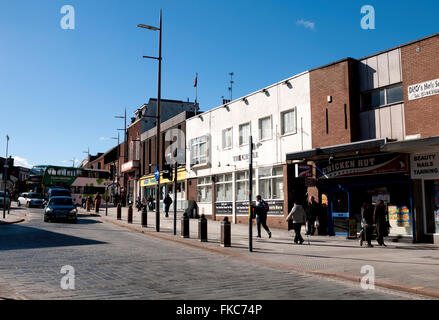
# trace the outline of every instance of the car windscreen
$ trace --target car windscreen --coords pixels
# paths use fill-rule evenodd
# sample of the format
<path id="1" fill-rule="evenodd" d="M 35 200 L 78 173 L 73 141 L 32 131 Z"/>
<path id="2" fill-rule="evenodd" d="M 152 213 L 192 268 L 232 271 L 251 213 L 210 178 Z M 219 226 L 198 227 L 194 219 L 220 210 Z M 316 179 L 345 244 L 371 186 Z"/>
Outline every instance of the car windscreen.
<path id="1" fill-rule="evenodd" d="M 66 190 L 52 190 L 50 193 L 50 194 L 52 197 L 55 196 L 69 196 L 71 195 L 70 191 Z"/>
<path id="2" fill-rule="evenodd" d="M 28 198 L 35 199 L 42 199 L 42 196 L 40 194 L 36 193 L 29 193 L 28 196 Z"/>
<path id="3" fill-rule="evenodd" d="M 52 200 L 51 198 L 49 205 L 55 205 L 64 206 L 73 205 L 72 200 L 71 198 L 53 198 Z"/>

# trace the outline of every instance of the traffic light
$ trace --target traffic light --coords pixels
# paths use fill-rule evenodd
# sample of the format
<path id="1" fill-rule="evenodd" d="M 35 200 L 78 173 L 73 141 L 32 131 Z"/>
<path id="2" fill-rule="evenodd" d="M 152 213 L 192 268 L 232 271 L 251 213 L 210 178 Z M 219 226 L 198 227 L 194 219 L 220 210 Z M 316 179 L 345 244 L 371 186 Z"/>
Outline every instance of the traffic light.
<path id="1" fill-rule="evenodd" d="M 167 180 L 172 181 L 173 176 L 172 172 L 172 168 L 169 164 L 165 164 L 164 166 L 163 164 L 163 178 L 165 179 L 169 179 Z"/>
<path id="2" fill-rule="evenodd" d="M 6 159 L 6 165 L 8 165 L 8 168 L 6 170 L 6 180 L 10 180 L 11 173 L 13 170 L 14 162 L 14 158 L 10 157 Z"/>

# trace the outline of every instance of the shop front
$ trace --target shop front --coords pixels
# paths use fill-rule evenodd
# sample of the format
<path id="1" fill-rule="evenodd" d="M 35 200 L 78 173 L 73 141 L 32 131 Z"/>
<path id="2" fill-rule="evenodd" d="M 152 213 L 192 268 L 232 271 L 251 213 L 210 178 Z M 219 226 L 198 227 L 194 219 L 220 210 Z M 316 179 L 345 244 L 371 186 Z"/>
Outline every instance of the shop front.
<path id="1" fill-rule="evenodd" d="M 155 210 L 156 187 L 157 183 L 154 175 L 144 176 L 145 177 L 140 178 L 141 198 L 145 200 L 149 203 L 148 199 L 154 199 L 151 204 L 153 209 Z M 186 205 L 185 196 L 185 192 L 186 168 L 180 168 L 177 172 L 177 181 L 176 185 L 177 195 L 177 211 L 184 210 Z M 160 190 L 161 194 L 160 201 L 160 210 L 164 210 L 163 200 L 166 194 L 169 194 L 174 202 L 174 182 L 163 178 L 163 174 L 161 172 L 160 177 Z"/>
<path id="2" fill-rule="evenodd" d="M 390 236 L 413 236 L 413 200 L 411 182 L 409 174 L 409 163 L 407 154 L 387 153 L 378 153 L 359 156 L 339 158 L 316 162 L 317 181 L 316 185 L 318 189 L 321 204 L 326 209 L 328 220 L 328 234 L 333 235 L 354 235 L 361 230 L 361 207 L 366 201 L 374 206 L 382 199 L 389 213 Z"/>

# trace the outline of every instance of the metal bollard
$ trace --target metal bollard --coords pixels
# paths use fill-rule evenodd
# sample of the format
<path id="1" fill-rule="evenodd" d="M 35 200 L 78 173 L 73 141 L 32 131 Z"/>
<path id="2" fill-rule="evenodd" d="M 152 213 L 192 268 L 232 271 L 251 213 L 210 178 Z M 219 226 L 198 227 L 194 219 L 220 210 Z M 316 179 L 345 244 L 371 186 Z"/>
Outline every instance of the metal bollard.
<path id="1" fill-rule="evenodd" d="M 201 242 L 205 242 L 209 241 L 207 239 L 207 219 L 206 219 L 204 214 L 202 214 L 200 219 L 198 223 L 198 237 Z"/>
<path id="2" fill-rule="evenodd" d="M 127 222 L 131 224 L 132 224 L 133 220 L 133 207 L 130 205 L 128 208 Z"/>
<path id="3" fill-rule="evenodd" d="M 185 238 L 189 238 L 189 224 L 190 220 L 186 212 L 185 212 L 181 220 L 181 237 Z"/>
<path id="4" fill-rule="evenodd" d="M 117 206 L 117 220 L 121 220 L 121 203 L 118 203 Z"/>
<path id="5" fill-rule="evenodd" d="M 147 227 L 147 211 L 146 206 L 145 204 L 142 208 L 141 219 L 141 224 L 143 227 Z"/>
<path id="6" fill-rule="evenodd" d="M 228 217 L 226 217 L 225 216 L 224 221 L 221 222 L 221 246 L 226 247 L 231 247 L 231 225 L 229 221 L 228 222 Z"/>

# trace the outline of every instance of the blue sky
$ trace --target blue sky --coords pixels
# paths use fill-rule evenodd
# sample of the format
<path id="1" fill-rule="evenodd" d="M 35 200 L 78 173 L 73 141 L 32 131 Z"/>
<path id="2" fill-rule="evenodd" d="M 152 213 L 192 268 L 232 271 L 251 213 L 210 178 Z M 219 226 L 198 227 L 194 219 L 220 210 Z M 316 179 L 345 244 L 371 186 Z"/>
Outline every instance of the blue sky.
<path id="1" fill-rule="evenodd" d="M 219 105 L 223 96 L 228 97 L 229 72 L 234 72 L 233 97 L 238 97 L 301 72 L 348 56 L 358 58 L 435 33 L 439 31 L 439 2 L 433 1 L 295 1 L 225 0 L 221 1 L 191 0 L 148 1 L 144 0 L 33 0 L 0 0 L 0 155 L 5 156 L 6 133 L 10 135 L 9 153 L 26 164 L 70 164 L 73 157 L 82 161 L 89 146 L 91 153 L 104 152 L 117 143 L 109 137 L 117 137 L 117 129 L 123 127 L 123 121 L 112 117 L 123 113 L 125 106 L 129 115 L 141 105 L 157 95 L 157 62 L 143 59 L 141 55 L 157 55 L 158 34 L 135 26 L 140 23 L 158 25 L 159 9 L 163 7 L 163 69 L 162 98 L 183 100 L 194 99 L 193 80 L 198 71 L 198 99 L 203 111 Z M 376 30 L 366 30 L 360 28 L 362 5 L 373 5 L 376 12 Z M 72 5 L 75 10 L 75 30 L 63 30 L 60 26 L 62 5 Z"/>

